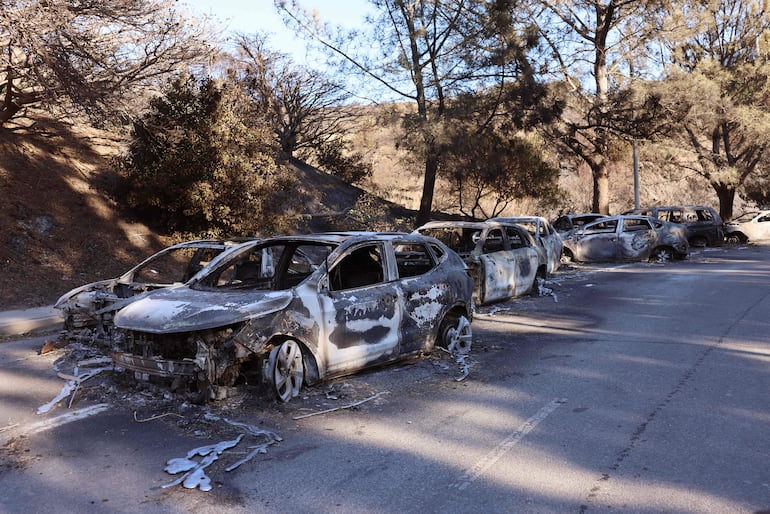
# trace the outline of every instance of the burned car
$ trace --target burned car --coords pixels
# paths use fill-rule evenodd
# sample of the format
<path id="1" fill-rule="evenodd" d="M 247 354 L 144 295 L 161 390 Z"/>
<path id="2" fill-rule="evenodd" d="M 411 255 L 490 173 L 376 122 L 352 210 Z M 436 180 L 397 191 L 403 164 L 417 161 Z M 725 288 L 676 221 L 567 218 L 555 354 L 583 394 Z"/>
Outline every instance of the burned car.
<path id="1" fill-rule="evenodd" d="M 131 302 L 146 292 L 185 283 L 216 257 L 226 250 L 245 242 L 250 239 L 229 239 L 225 240 L 195 240 L 172 245 L 152 255 L 118 277 L 91 283 L 78 287 L 62 295 L 53 306 L 60 310 L 64 318 L 64 329 L 73 337 L 94 337 L 103 336 L 109 329 L 114 312 Z"/>
<path id="2" fill-rule="evenodd" d="M 566 258 L 580 262 L 600 262 L 648 260 L 662 262 L 674 259 L 685 259 L 689 253 L 689 247 L 684 226 L 641 216 L 619 215 L 600 219 L 575 230 L 564 239 L 564 254 Z"/>
<path id="3" fill-rule="evenodd" d="M 393 233 L 326 233 L 311 235 L 274 237 L 244 245 L 181 287 L 156 291 L 118 311 L 114 321 L 120 332 L 119 349 L 112 354 L 114 362 L 142 379 L 160 378 L 171 379 L 175 388 L 186 383 L 199 391 L 204 400 L 226 396 L 228 386 L 238 385 L 241 377 L 258 374 L 281 402 L 299 395 L 300 387 L 433 350 L 434 346 L 470 345 L 473 282 L 462 259 L 437 240 L 417 235 Z"/>
<path id="4" fill-rule="evenodd" d="M 538 216 L 517 216 L 515 217 L 499 217 L 490 219 L 489 221 L 503 221 L 517 224 L 526 228 L 540 248 L 542 253 L 541 265 L 545 263 L 547 275 L 557 271 L 561 263 L 563 244 L 561 237 L 546 218 Z"/>
<path id="5" fill-rule="evenodd" d="M 565 214 L 560 216 L 553 222 L 553 226 L 562 238 L 566 236 L 572 231 L 581 227 L 598 219 L 608 217 L 608 215 L 596 213 L 580 213 L 578 214 Z"/>
<path id="6" fill-rule="evenodd" d="M 530 233 L 524 228 L 516 224 L 494 221 L 475 222 L 465 221 L 434 221 L 419 227 L 415 232 L 438 239 L 459 254 L 472 271 L 475 281 L 474 296 L 478 304 L 485 304 L 527 294 L 535 289 L 537 276 L 545 277 L 546 271 L 546 264 L 540 264 L 539 250 Z"/>
<path id="7" fill-rule="evenodd" d="M 751 212 L 745 213 L 733 219 L 725 225 L 725 237 L 727 242 L 733 244 L 752 242 L 766 242 L 770 241 L 770 209 L 757 212 Z"/>
<path id="8" fill-rule="evenodd" d="M 723 221 L 719 214 L 711 207 L 694 205 L 684 205 L 682 206 L 667 206 L 645 207 L 628 211 L 621 214 L 647 216 L 671 223 L 680 224 L 685 227 L 689 244 L 694 247 L 717 246 L 721 245 L 724 241 L 725 234 Z"/>

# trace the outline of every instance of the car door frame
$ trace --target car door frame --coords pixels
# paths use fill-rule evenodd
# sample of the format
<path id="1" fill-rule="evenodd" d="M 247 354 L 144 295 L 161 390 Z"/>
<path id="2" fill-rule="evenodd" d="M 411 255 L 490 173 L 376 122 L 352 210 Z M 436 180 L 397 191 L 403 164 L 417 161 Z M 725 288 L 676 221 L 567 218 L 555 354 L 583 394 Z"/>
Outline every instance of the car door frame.
<path id="1" fill-rule="evenodd" d="M 576 234 L 575 243 L 575 257 L 580 261 L 597 262 L 606 261 L 614 261 L 618 259 L 619 251 L 618 231 L 621 224 L 618 219 L 610 219 L 602 218 L 585 225 Z M 593 226 L 609 222 L 614 220 L 615 224 L 614 230 L 597 232 L 590 230 Z M 602 244 L 603 240 L 607 242 Z"/>
<path id="2" fill-rule="evenodd" d="M 639 230 L 632 229 L 634 223 L 628 223 L 629 219 L 625 218 L 620 218 L 616 229 L 618 236 L 618 259 L 625 261 L 630 261 L 650 258 L 649 257 L 652 251 L 658 238 L 658 234 L 653 225 L 649 220 L 642 218 L 632 218 L 640 224 L 645 224 L 647 228 Z"/>
<path id="3" fill-rule="evenodd" d="M 338 375 L 397 359 L 400 353 L 401 332 L 403 321 L 403 303 L 397 281 L 393 280 L 391 261 L 385 242 L 368 240 L 354 244 L 344 249 L 325 272 L 323 279 L 319 283 L 319 301 L 323 326 L 319 328 L 319 355 L 323 361 L 323 366 L 327 375 Z M 338 290 L 331 286 L 330 275 L 355 252 L 367 247 L 378 247 L 382 260 L 383 280 L 373 284 L 367 284 Z"/>

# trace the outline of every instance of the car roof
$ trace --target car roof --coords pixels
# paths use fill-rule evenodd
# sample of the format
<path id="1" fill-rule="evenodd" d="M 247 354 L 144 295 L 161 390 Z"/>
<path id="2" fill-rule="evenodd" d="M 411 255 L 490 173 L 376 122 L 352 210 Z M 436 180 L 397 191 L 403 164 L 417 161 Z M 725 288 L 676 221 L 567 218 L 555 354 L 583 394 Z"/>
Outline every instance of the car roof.
<path id="1" fill-rule="evenodd" d="M 202 239 L 186 241 L 169 246 L 168 249 L 184 248 L 188 247 L 197 248 L 221 248 L 225 246 L 232 246 L 247 242 L 256 240 L 258 238 L 242 237 L 237 238 L 215 239 Z"/>
<path id="2" fill-rule="evenodd" d="M 653 206 L 641 207 L 637 209 L 631 209 L 621 214 L 628 214 L 640 211 L 657 209 L 658 210 L 687 209 L 702 209 L 713 210 L 713 208 L 709 206 L 701 205 L 692 205 L 687 204 L 683 205 L 673 205 Z"/>
<path id="3" fill-rule="evenodd" d="M 605 216 L 585 225 L 596 223 L 611 221 L 611 220 L 630 219 L 636 219 L 661 221 L 663 220 L 658 220 L 654 218 L 647 216 L 632 214 L 622 214 L 618 215 L 610 216 Z"/>
<path id="4" fill-rule="evenodd" d="M 417 228 L 416 230 L 434 228 L 452 227 L 461 228 L 474 228 L 479 229 L 504 226 L 516 226 L 514 222 L 491 219 L 492 220 L 480 221 L 431 221 Z"/>
<path id="5" fill-rule="evenodd" d="M 608 217 L 608 215 L 603 214 L 599 213 L 589 212 L 587 213 L 575 213 L 567 214 L 563 215 L 563 216 L 571 219 L 579 217 L 595 216 L 602 217 Z"/>
<path id="6" fill-rule="evenodd" d="M 547 218 L 540 216 L 533 216 L 503 216 L 491 218 L 486 221 L 498 221 L 516 223 L 524 221 L 528 222 L 535 221 L 547 222 Z"/>
<path id="7" fill-rule="evenodd" d="M 286 235 L 273 236 L 262 239 L 261 242 L 286 241 L 297 241 L 314 242 L 332 244 L 340 244 L 349 240 L 389 240 L 411 238 L 416 239 L 425 240 L 424 236 L 417 234 L 412 234 L 405 232 L 385 232 L 363 231 L 337 231 L 335 232 L 324 232 L 308 234 Z"/>

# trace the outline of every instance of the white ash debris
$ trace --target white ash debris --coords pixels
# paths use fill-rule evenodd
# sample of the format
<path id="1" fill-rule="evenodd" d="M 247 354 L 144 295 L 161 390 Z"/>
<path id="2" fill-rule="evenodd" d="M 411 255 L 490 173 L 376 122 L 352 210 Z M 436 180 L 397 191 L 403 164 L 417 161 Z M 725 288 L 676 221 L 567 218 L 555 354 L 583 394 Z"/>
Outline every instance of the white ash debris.
<path id="1" fill-rule="evenodd" d="M 211 490 L 211 479 L 206 473 L 206 469 L 219 459 L 224 452 L 236 447 L 242 440 L 246 436 L 263 439 L 259 443 L 247 447 L 250 451 L 247 455 L 236 462 L 225 468 L 226 473 L 232 471 L 241 465 L 251 460 L 258 454 L 266 454 L 269 446 L 283 440 L 281 436 L 271 431 L 258 428 L 252 425 L 220 417 L 213 414 L 208 413 L 203 417 L 209 421 L 222 421 L 245 432 L 234 439 L 200 447 L 190 450 L 184 458 L 178 458 L 170 459 L 164 469 L 170 474 L 185 473 L 177 479 L 162 486 L 162 488 L 169 488 L 180 484 L 184 487 L 190 489 L 199 488 L 202 492 Z M 203 457 L 199 462 L 192 459 L 197 456 Z"/>
<path id="2" fill-rule="evenodd" d="M 554 302 L 558 302 L 558 296 L 550 286 L 554 285 L 554 282 L 541 278 L 537 278 L 537 286 L 538 296 L 553 296 Z"/>
<path id="3" fill-rule="evenodd" d="M 69 397 L 68 408 L 71 407 L 78 389 L 81 383 L 105 371 L 112 371 L 115 369 L 110 358 L 102 356 L 98 356 L 78 361 L 75 366 L 71 374 L 64 373 L 58 370 L 56 364 L 54 368 L 57 372 L 57 376 L 67 381 L 62 388 L 58 395 L 49 402 L 41 406 L 37 409 L 36 414 L 40 415 L 48 412 L 60 402 Z M 90 368 L 90 366 L 101 365 L 108 364 L 109 365 L 96 368 Z M 81 373 L 80 369 L 81 367 L 87 367 Z"/>
<path id="4" fill-rule="evenodd" d="M 189 451 L 185 458 L 175 458 L 168 461 L 164 470 L 170 474 L 186 473 L 178 479 L 162 486 L 162 488 L 168 488 L 180 484 L 189 489 L 198 488 L 202 491 L 207 491 L 211 490 L 211 478 L 205 473 L 205 469 L 215 462 L 224 451 L 234 447 L 240 442 L 244 435 L 240 434 L 236 439 L 223 441 L 219 443 L 195 448 Z M 197 456 L 203 456 L 202 460 L 198 462 L 191 460 Z"/>

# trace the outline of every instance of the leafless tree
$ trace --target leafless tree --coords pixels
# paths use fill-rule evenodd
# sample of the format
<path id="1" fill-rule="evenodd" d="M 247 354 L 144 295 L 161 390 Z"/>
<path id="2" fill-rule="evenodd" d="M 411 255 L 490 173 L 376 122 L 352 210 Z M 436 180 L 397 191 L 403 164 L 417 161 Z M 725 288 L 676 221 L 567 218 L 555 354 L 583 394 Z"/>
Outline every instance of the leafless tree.
<path id="1" fill-rule="evenodd" d="M 136 87 L 153 85 L 159 77 L 197 63 L 205 63 L 213 50 L 208 43 L 211 39 L 202 21 L 187 16 L 173 0 L 14 0 L 3 2 L 0 15 L 0 92 L 2 99 L 0 110 L 0 127 L 6 126 L 9 120 L 22 115 L 28 106 L 84 113 L 97 120 L 103 120 L 116 113 L 130 115 L 131 99 L 137 95 Z"/>
<path id="2" fill-rule="evenodd" d="M 261 116 L 271 124 L 284 154 L 290 157 L 299 151 L 317 148 L 344 133 L 353 118 L 353 113 L 344 106 L 350 96 L 343 87 L 324 76 L 321 72 L 298 66 L 286 55 L 270 50 L 263 36 L 257 35 L 239 35 L 236 39 L 235 58 L 238 64 L 239 80 L 245 87 Z"/>

